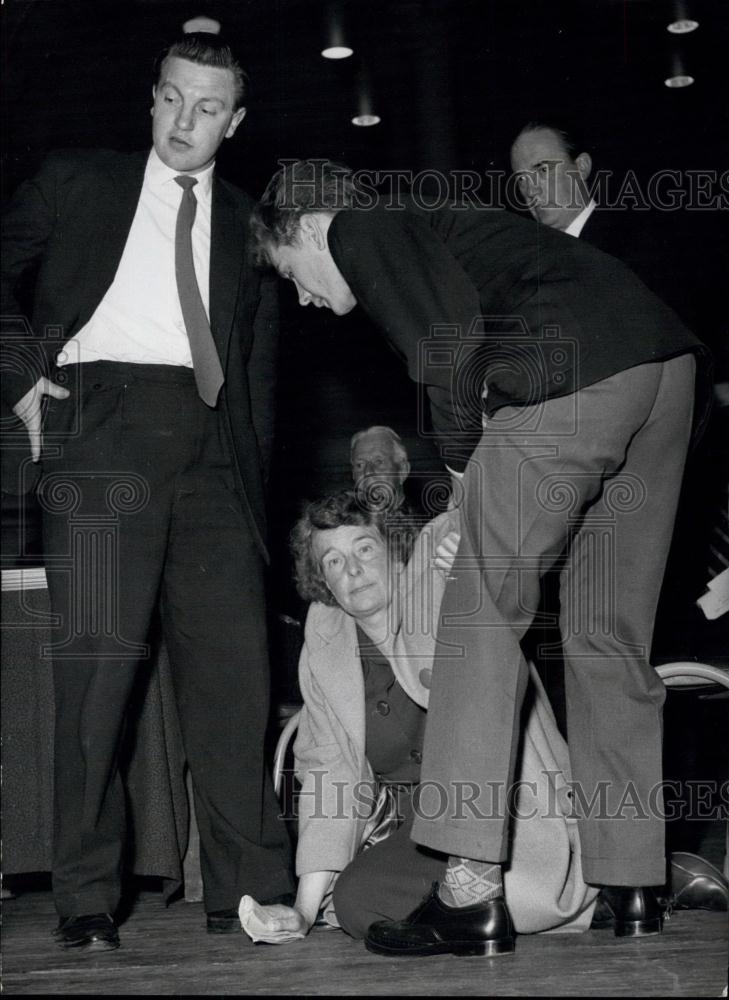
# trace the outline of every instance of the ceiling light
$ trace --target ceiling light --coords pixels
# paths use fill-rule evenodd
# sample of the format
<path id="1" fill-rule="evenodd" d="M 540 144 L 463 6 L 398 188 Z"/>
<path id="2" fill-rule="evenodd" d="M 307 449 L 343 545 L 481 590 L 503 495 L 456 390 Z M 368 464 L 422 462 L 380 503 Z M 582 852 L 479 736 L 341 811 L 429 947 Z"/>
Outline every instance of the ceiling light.
<path id="1" fill-rule="evenodd" d="M 353 49 L 343 45 L 333 45 L 322 50 L 321 54 L 324 58 L 337 60 L 347 58 L 353 55 Z"/>
<path id="2" fill-rule="evenodd" d="M 686 18 L 680 18 L 667 25 L 667 29 L 670 33 L 677 34 L 683 34 L 691 32 L 698 28 L 700 23 L 695 20 Z"/>
<path id="3" fill-rule="evenodd" d="M 326 7 L 324 31 L 324 46 L 321 51 L 321 55 L 325 58 L 335 60 L 347 59 L 353 55 L 351 32 L 349 27 L 347 14 L 342 0 L 331 0 Z"/>
<path id="4" fill-rule="evenodd" d="M 373 114 L 363 114 L 352 117 L 352 124 L 365 127 L 369 126 L 373 126 L 381 122 L 380 116 Z"/>
<path id="5" fill-rule="evenodd" d="M 695 81 L 694 77 L 687 75 L 677 75 L 665 79 L 664 82 L 665 86 L 672 88 L 684 88 L 692 85 Z"/>

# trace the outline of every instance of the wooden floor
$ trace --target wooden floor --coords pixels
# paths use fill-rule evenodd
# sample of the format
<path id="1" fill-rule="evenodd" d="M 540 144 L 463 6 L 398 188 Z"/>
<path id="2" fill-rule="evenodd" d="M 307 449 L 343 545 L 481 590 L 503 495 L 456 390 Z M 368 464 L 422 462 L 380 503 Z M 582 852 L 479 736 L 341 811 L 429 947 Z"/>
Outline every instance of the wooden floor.
<path id="1" fill-rule="evenodd" d="M 141 892 L 121 930 L 122 949 L 91 957 L 61 951 L 49 933 L 56 923 L 50 891 L 33 891 L 3 903 L 3 989 L 6 994 L 193 995 L 455 995 L 486 996 L 719 996 L 727 982 L 727 914 L 682 911 L 672 915 L 662 936 L 628 941 L 616 939 L 611 932 L 592 931 L 581 935 L 544 935 L 519 937 L 515 955 L 493 960 L 476 958 L 384 959 L 369 955 L 361 944 L 334 930 L 316 929 L 306 941 L 282 947 L 256 946 L 242 935 L 216 937 L 205 934 L 202 905 L 180 901 L 165 909 L 160 894 Z"/>

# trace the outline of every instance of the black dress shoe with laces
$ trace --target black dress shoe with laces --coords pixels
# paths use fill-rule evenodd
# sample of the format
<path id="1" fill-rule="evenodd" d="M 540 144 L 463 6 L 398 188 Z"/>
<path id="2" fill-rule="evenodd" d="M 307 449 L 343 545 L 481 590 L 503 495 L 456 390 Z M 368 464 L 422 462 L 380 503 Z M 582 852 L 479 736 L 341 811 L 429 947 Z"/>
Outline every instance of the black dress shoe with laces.
<path id="1" fill-rule="evenodd" d="M 117 949 L 120 945 L 120 941 L 118 931 L 111 916 L 106 913 L 93 914 L 70 917 L 61 921 L 53 933 L 58 944 L 65 949 L 73 949 L 85 952 L 99 952 Z"/>
<path id="2" fill-rule="evenodd" d="M 418 908 L 402 921 L 378 921 L 369 927 L 365 940 L 367 950 L 376 954 L 395 957 L 426 956 L 449 953 L 460 955 L 477 955 L 493 957 L 514 952 L 514 932 L 503 896 L 484 902 L 461 908 L 446 905 L 437 896 L 437 881 Z"/>
<path id="3" fill-rule="evenodd" d="M 207 913 L 207 932 L 213 934 L 231 934 L 243 932 L 237 908 L 231 908 Z M 260 901 L 260 905 L 265 906 L 278 904 L 293 907 L 295 900 L 295 893 L 289 892 L 268 898 Z"/>
<path id="4" fill-rule="evenodd" d="M 671 903 L 673 909 L 701 909 L 717 911 L 729 911 L 729 882 L 719 869 L 701 857 L 687 852 L 678 852 L 671 856 L 670 871 Z"/>
<path id="5" fill-rule="evenodd" d="M 630 937 L 660 934 L 662 930 L 664 911 L 657 899 L 654 890 L 649 887 L 604 887 L 598 897 L 591 925 L 591 929 L 603 929 L 612 927 L 616 937 Z"/>

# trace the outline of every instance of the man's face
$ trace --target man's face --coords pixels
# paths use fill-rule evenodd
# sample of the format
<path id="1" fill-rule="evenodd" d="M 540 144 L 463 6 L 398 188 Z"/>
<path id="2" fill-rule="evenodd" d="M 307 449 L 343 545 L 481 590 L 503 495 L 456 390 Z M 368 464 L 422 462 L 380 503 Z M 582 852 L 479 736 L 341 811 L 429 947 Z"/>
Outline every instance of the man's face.
<path id="1" fill-rule="evenodd" d="M 337 315 L 346 315 L 358 304 L 353 294 L 331 256 L 326 239 L 326 229 L 312 222 L 312 217 L 304 216 L 294 244 L 271 247 L 269 251 L 271 262 L 281 276 L 294 282 L 301 306 L 306 306 L 311 302 L 319 308 L 329 308 Z"/>
<path id="2" fill-rule="evenodd" d="M 347 525 L 336 528 L 316 531 L 312 539 L 313 555 L 319 564 L 328 587 L 340 607 L 355 618 L 367 618 L 386 609 L 390 602 L 390 581 L 391 563 L 385 542 L 377 529 L 370 526 Z"/>
<path id="3" fill-rule="evenodd" d="M 351 460 L 352 476 L 355 488 L 361 496 L 367 509 L 382 509 L 398 506 L 403 497 L 402 486 L 409 472 L 409 465 L 396 457 L 392 439 L 379 432 L 372 432 L 359 440 L 352 451 Z"/>
<path id="4" fill-rule="evenodd" d="M 562 137 L 550 129 L 537 129 L 520 134 L 511 148 L 511 163 L 523 195 L 533 216 L 545 225 L 562 230 L 566 229 L 588 202 L 583 193 L 591 162 L 588 154 L 580 154 L 574 162 L 565 149 Z"/>
<path id="5" fill-rule="evenodd" d="M 179 172 L 198 173 L 211 164 L 223 139 L 231 137 L 245 115 L 245 108 L 235 110 L 235 81 L 232 71 L 216 67 L 209 67 L 176 57 L 170 57 L 164 62 L 158 83 L 154 89 L 153 124 L 153 142 L 155 150 L 162 161 L 172 169 Z"/>

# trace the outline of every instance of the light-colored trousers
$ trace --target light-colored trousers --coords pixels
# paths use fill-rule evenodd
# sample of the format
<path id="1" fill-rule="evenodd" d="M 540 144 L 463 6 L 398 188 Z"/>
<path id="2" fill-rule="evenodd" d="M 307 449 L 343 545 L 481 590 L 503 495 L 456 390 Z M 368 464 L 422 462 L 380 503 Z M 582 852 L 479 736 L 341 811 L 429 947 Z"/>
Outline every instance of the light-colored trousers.
<path id="1" fill-rule="evenodd" d="M 670 542 L 692 422 L 696 362 L 690 353 L 666 361 L 639 365 L 572 394 L 529 407 L 504 407 L 489 419 L 463 479 L 461 544 L 443 600 L 433 674 L 421 780 L 430 784 L 432 797 L 414 821 L 412 836 L 417 843 L 453 855 L 494 862 L 509 858 L 508 810 L 493 807 L 513 779 L 521 707 L 529 671 L 519 645 L 539 606 L 540 577 L 562 558 L 560 591 L 569 749 L 585 881 L 598 885 L 647 885 L 664 883 L 665 865 L 661 754 L 664 687 L 649 663 L 654 619 Z M 471 804 L 464 809 L 464 784 Z"/>

